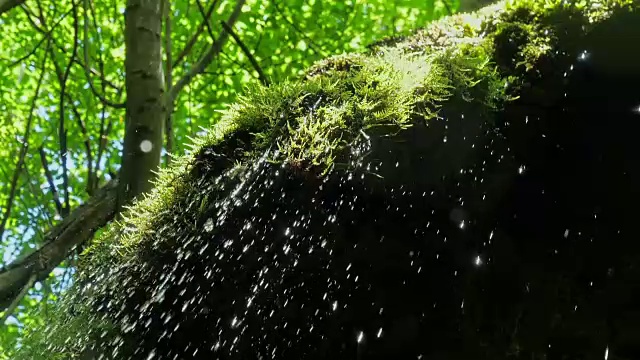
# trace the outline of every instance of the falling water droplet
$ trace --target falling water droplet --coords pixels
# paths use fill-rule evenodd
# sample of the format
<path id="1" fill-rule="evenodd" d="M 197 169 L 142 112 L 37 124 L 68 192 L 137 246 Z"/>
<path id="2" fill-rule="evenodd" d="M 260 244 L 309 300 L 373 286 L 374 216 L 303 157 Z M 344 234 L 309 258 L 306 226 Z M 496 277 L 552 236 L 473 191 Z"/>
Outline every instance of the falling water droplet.
<path id="1" fill-rule="evenodd" d="M 578 58 L 578 60 L 582 61 L 586 61 L 590 56 L 589 52 L 585 50 L 581 52 Z"/>
<path id="2" fill-rule="evenodd" d="M 204 227 L 205 231 L 210 232 L 213 230 L 214 226 L 212 218 L 208 218 L 210 219 L 207 219 L 204 225 Z"/>
<path id="3" fill-rule="evenodd" d="M 357 338 L 357 342 L 360 343 L 363 341 L 364 335 L 362 331 L 360 331 Z"/>

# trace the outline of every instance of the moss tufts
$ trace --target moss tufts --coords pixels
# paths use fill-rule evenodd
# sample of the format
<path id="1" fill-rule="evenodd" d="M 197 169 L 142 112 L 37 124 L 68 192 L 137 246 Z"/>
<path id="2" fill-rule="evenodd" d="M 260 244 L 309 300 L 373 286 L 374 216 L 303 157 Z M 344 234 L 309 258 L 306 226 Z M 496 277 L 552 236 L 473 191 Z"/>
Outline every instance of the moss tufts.
<path id="1" fill-rule="evenodd" d="M 38 359 L 58 352 L 64 358 L 75 358 L 90 351 L 96 338 L 117 345 L 127 319 L 112 320 L 120 315 L 106 312 L 107 305 L 132 296 L 140 279 L 145 276 L 146 256 L 150 250 L 169 251 L 185 238 L 163 236 L 170 226 L 197 226 L 215 200 L 224 197 L 229 188 L 224 186 L 239 169 L 246 168 L 268 149 L 278 149 L 279 157 L 269 160 L 288 163 L 305 171 L 317 170 L 321 174 L 331 170 L 337 157 L 362 135 L 374 128 L 402 129 L 436 117 L 441 105 L 459 102 L 477 102 L 487 111 L 493 111 L 512 97 L 531 74 L 539 70 L 541 62 L 553 58 L 557 51 L 575 45 L 565 40 L 589 30 L 589 26 L 605 19 L 614 11 L 635 6 L 633 0 L 613 0 L 568 2 L 556 0 L 518 0 L 491 6 L 472 14 L 455 15 L 433 23 L 411 36 L 400 39 L 389 39 L 372 45 L 370 54 L 345 54 L 318 62 L 306 72 L 304 81 L 286 82 L 268 87 L 254 86 L 222 115 L 221 119 L 203 137 L 196 139 L 189 155 L 176 159 L 170 168 L 162 171 L 152 192 L 130 208 L 119 222 L 110 226 L 84 253 L 74 285 L 46 329 L 35 329 L 15 359 Z"/>

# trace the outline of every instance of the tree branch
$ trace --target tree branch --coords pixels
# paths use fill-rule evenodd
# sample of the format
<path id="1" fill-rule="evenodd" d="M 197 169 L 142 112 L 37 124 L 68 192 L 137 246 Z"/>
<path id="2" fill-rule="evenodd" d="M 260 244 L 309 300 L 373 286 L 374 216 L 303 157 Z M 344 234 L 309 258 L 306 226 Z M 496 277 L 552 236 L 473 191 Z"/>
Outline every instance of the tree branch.
<path id="1" fill-rule="evenodd" d="M 27 286 L 33 277 L 37 281 L 42 281 L 47 278 L 50 272 L 63 261 L 74 248 L 89 241 L 94 235 L 96 230 L 102 227 L 114 218 L 116 213 L 117 181 L 112 179 L 84 204 L 73 210 L 69 215 L 45 234 L 44 243 L 39 249 L 26 256 L 15 261 L 0 271 L 0 309 L 5 309 L 20 296 L 21 290 Z"/>
<path id="2" fill-rule="evenodd" d="M 86 125 L 82 118 L 81 114 L 79 112 L 77 107 L 74 103 L 72 98 L 67 94 L 67 97 L 71 105 L 74 116 L 76 123 L 80 129 L 84 139 L 83 142 L 85 149 L 85 153 L 87 160 L 87 192 L 90 196 L 95 188 L 94 180 L 93 161 L 92 150 L 91 146 L 90 137 L 87 130 Z"/>
<path id="3" fill-rule="evenodd" d="M 17 189 L 17 185 L 25 160 L 26 155 L 28 148 L 28 143 L 34 111 L 35 111 L 36 103 L 42 83 L 44 77 L 47 59 L 47 53 L 45 52 L 42 63 L 40 76 L 38 80 L 34 95 L 32 100 L 23 138 L 23 142 L 14 174 L 11 182 L 9 194 L 2 219 L 0 221 L 0 240 L 3 236 L 7 222 L 10 217 L 13 204 Z M 51 47 L 48 43 L 47 48 Z"/>
<path id="4" fill-rule="evenodd" d="M 174 85 L 170 92 L 167 93 L 168 97 L 166 104 L 171 108 L 180 91 L 196 76 L 203 72 L 213 59 L 221 50 L 228 39 L 229 34 L 227 31 L 223 30 L 218 38 L 214 42 L 209 49 L 195 65 Z M 227 22 L 228 26 L 233 26 L 241 13 L 241 10 L 246 0 L 238 0 L 232 13 Z"/>
<path id="5" fill-rule="evenodd" d="M 16 60 L 12 61 L 9 65 L 9 67 L 13 67 L 22 63 L 36 52 L 44 42 L 44 41 L 49 39 L 55 29 L 69 14 L 74 9 L 72 8 L 61 16 L 53 25 L 48 31 L 42 31 L 43 36 L 33 48 L 28 53 Z M 40 29 L 35 29 L 38 30 Z M 9 59 L 4 59 L 7 60 Z"/>
<path id="6" fill-rule="evenodd" d="M 74 25 L 73 46 L 71 57 L 65 69 L 60 85 L 59 116 L 59 127 L 58 132 L 60 144 L 60 155 L 62 168 L 64 204 L 62 216 L 66 216 L 70 210 L 69 181 L 67 163 L 68 156 L 67 139 L 67 131 L 65 127 L 65 104 L 66 86 L 73 64 L 73 60 L 77 55 L 79 35 L 77 5 L 72 3 L 73 9 L 73 21 Z"/>
<path id="7" fill-rule="evenodd" d="M 231 35 L 238 45 L 248 58 L 253 67 L 259 75 L 260 80 L 264 86 L 269 86 L 269 82 L 267 78 L 258 63 L 254 57 L 251 52 L 234 31 L 231 27 L 224 22 L 221 22 L 222 27 Z"/>
<path id="8" fill-rule="evenodd" d="M 271 3 L 275 6 L 276 10 L 291 27 L 299 34 L 306 39 L 308 43 L 310 48 L 323 57 L 328 55 L 322 51 L 318 48 L 313 40 L 292 21 L 288 19 L 286 15 L 283 10 L 279 6 L 277 0 L 272 0 Z"/>
<path id="9" fill-rule="evenodd" d="M 55 185 L 53 179 L 53 177 L 49 168 L 48 163 L 44 149 L 41 145 L 39 151 L 41 161 L 44 171 L 47 182 L 51 190 L 52 195 L 54 200 L 54 204 L 59 215 L 63 217 L 63 207 L 60 201 L 58 193 Z"/>
<path id="10" fill-rule="evenodd" d="M 171 37 L 172 33 L 171 24 L 171 1 L 165 0 L 165 57 L 165 91 L 170 93 L 172 85 L 172 48 Z M 165 127 L 166 144 L 165 147 L 166 152 L 165 161 L 166 167 L 171 163 L 171 154 L 173 151 L 173 139 L 172 116 L 173 107 L 169 106 L 166 116 Z"/>
<path id="11" fill-rule="evenodd" d="M 175 68 L 179 66 L 186 56 L 190 53 L 198 38 L 201 34 L 208 23 L 214 9 L 218 2 L 218 0 L 214 0 L 213 2 L 205 14 L 203 11 L 203 21 L 198 28 L 185 47 L 178 55 L 174 61 L 171 67 Z"/>
<path id="12" fill-rule="evenodd" d="M 102 103 L 111 107 L 120 109 L 125 108 L 126 103 L 115 103 L 108 100 L 104 95 L 97 91 L 93 82 L 90 69 L 89 42 L 88 35 L 89 19 L 88 15 L 89 11 L 89 4 L 88 0 L 84 0 L 83 5 L 83 24 L 83 34 L 84 72 L 92 92 Z M 104 74 L 102 74 L 103 78 L 100 80 L 104 82 Z"/>
<path id="13" fill-rule="evenodd" d="M 15 7 L 19 6 L 25 2 L 25 0 L 0 0 L 0 16 L 4 13 L 9 11 Z"/>
<path id="14" fill-rule="evenodd" d="M 5 322 L 12 314 L 18 306 L 20 302 L 24 297 L 35 282 L 35 275 L 32 275 L 30 279 L 28 280 L 27 284 L 25 284 L 20 292 L 6 310 L 3 315 L 2 319 L 0 320 L 0 324 L 4 324 Z"/>
<path id="15" fill-rule="evenodd" d="M 46 37 L 50 31 L 42 28 L 35 23 L 32 18 L 36 15 L 31 13 L 26 6 L 21 7 L 27 16 L 28 20 L 35 30 L 42 34 Z M 113 83 L 105 78 L 103 71 L 99 72 L 93 68 L 90 68 L 90 72 L 95 76 L 100 77 L 103 83 L 109 86 L 115 90 L 119 93 L 122 93 L 122 88 Z M 55 48 L 59 49 L 62 53 L 66 53 L 66 49 L 58 45 L 55 40 L 55 37 L 51 37 L 51 42 Z M 75 56 L 74 62 L 78 65 L 84 68 L 86 65 Z M 46 24 L 46 19 L 42 16 L 38 17 L 42 24 Z M 72 8 L 69 12 L 73 10 Z M 50 50 L 53 51 L 53 48 Z M 62 19 L 58 20 L 61 21 Z"/>
<path id="16" fill-rule="evenodd" d="M 212 29 L 210 25 L 208 17 L 204 16 L 204 8 L 202 5 L 200 0 L 196 0 L 196 3 L 200 12 L 203 16 L 205 19 L 203 23 L 206 27 L 211 39 L 215 41 L 215 37 Z"/>

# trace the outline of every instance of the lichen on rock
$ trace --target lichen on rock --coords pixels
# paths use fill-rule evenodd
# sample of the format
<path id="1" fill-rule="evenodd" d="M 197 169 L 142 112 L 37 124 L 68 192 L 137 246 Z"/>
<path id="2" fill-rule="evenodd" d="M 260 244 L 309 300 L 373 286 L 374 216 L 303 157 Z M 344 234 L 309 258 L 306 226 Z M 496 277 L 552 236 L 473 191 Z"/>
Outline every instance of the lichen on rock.
<path id="1" fill-rule="evenodd" d="M 543 176 L 545 165 L 559 166 L 554 158 L 581 159 L 582 154 L 545 156 L 565 147 L 574 151 L 582 139 L 571 134 L 591 127 L 563 127 L 552 114 L 587 104 L 584 98 L 567 97 L 567 74 L 589 44 L 598 49 L 599 29 L 628 16 L 638 18 L 639 5 L 629 0 L 585 1 L 521 0 L 493 5 L 472 14 L 454 15 L 433 23 L 409 37 L 388 39 L 372 45 L 368 53 L 339 55 L 316 63 L 300 80 L 265 87 L 255 86 L 226 112 L 206 136 L 195 140 L 192 152 L 162 173 L 154 191 L 127 211 L 122 221 L 109 227 L 84 254 L 74 284 L 45 329 L 37 329 L 19 352 L 19 359 L 60 358 L 146 359 L 219 358 L 227 359 L 268 358 L 332 359 L 347 358 L 543 358 L 551 354 L 550 342 L 557 341 L 561 352 L 582 355 L 627 346 L 625 337 L 613 334 L 631 328 L 613 324 L 603 331 L 597 315 L 573 315 L 566 307 L 581 301 L 597 314 L 612 307 L 595 295 L 574 295 L 588 292 L 573 279 L 592 274 L 582 267 L 552 263 L 548 273 L 527 256 L 553 250 L 545 239 L 562 224 L 513 203 L 522 193 L 556 191 L 555 208 L 544 200 L 526 198 L 532 209 L 567 213 L 566 223 L 587 227 L 581 211 L 619 214 L 617 206 L 602 199 L 570 208 L 573 197 L 563 197 L 554 182 Z M 620 259 L 618 283 L 635 275 Z M 597 149 L 623 158 L 627 155 L 611 144 Z M 571 349 L 562 336 L 588 343 L 580 350 Z M 538 305 L 550 293 L 568 290 L 545 306 Z M 550 232 L 539 232 L 527 222 L 537 218 Z M 624 228 L 630 223 L 620 220 L 602 229 Z M 527 244 L 512 239 L 537 233 Z M 638 76 L 638 69 L 629 64 L 627 75 Z M 565 262 L 587 261 L 566 255 Z M 592 254 L 575 243 L 577 253 Z M 540 139 L 558 140 L 556 148 Z M 536 242 L 547 247 L 529 249 Z"/>

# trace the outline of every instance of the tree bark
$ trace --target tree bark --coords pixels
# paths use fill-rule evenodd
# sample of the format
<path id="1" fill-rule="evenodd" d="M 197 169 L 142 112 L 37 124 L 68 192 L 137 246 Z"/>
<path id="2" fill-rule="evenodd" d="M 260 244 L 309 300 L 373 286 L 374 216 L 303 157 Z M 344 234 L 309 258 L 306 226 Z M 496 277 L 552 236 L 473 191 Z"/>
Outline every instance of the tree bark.
<path id="1" fill-rule="evenodd" d="M 34 282 L 41 281 L 47 278 L 51 271 L 62 262 L 75 247 L 90 240 L 97 230 L 113 219 L 116 213 L 116 200 L 117 180 L 112 180 L 103 187 L 86 203 L 72 211 L 65 219 L 46 233 L 43 246 L 25 257 L 14 261 L 0 273 L 0 309 L 5 309 L 12 303 L 25 287 L 29 286 L 30 280 L 34 276 Z"/>
<path id="2" fill-rule="evenodd" d="M 164 80 L 162 66 L 162 43 L 161 39 L 162 21 L 162 2 L 155 0 L 128 0 L 125 15 L 125 34 L 126 58 L 125 62 L 127 102 L 126 109 L 126 128 L 124 141 L 118 198 L 118 209 L 126 205 L 139 195 L 150 190 L 160 163 L 160 157 L 163 140 L 163 129 L 166 116 L 166 107 L 164 101 Z"/>
<path id="3" fill-rule="evenodd" d="M 22 4 L 26 1 L 24 0 L 0 0 L 0 15 L 1 15 Z"/>

